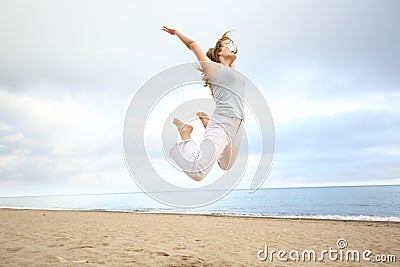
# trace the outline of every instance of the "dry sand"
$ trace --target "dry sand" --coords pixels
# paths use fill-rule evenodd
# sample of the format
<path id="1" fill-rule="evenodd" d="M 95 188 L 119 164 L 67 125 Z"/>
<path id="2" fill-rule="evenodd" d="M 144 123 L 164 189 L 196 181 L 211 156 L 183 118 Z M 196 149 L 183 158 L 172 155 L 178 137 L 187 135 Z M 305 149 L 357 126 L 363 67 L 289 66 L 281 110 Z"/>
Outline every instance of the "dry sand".
<path id="1" fill-rule="evenodd" d="M 111 212 L 20 210 L 0 209 L 0 266 L 400 266 L 400 223 L 380 222 L 258 218 L 196 215 L 156 214 L 124 213 Z M 304 250 L 314 250 L 319 258 L 323 250 L 329 250 L 329 248 L 344 252 L 351 250 L 360 250 L 360 262 L 346 262 L 344 255 L 342 260 L 329 260 L 329 255 L 325 254 L 323 262 L 301 261 L 301 255 Z M 396 263 L 375 263 L 362 260 L 363 250 L 371 250 L 369 257 L 372 261 L 379 254 L 396 256 Z M 286 250 L 286 255 L 281 255 L 288 262 L 280 261 L 276 253 L 265 261 L 260 261 L 257 256 L 258 251 L 264 248 L 268 245 L 268 252 Z M 348 247 L 340 250 L 336 243 L 339 238 L 347 239 Z M 300 254 L 300 262 L 290 261 L 288 253 L 292 253 L 292 258 L 296 258 L 296 250 Z M 332 258 L 340 254 L 331 251 Z M 266 257 L 262 252 L 259 257 Z"/>

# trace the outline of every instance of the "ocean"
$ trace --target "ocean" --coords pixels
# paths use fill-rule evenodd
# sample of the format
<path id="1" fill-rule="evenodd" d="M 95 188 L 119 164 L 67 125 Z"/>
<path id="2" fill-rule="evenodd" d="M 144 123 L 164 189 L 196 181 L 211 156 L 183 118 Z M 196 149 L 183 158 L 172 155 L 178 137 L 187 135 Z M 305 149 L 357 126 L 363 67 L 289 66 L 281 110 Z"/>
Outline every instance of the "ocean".
<path id="1" fill-rule="evenodd" d="M 249 194 L 247 190 L 234 190 L 221 200 L 207 206 L 189 209 L 169 207 L 154 200 L 144 193 L 89 194 L 85 195 L 35 196 L 11 197 L 0 197 L 0 208 L 60 210 L 90 210 L 136 212 L 167 213 L 214 214 L 224 215 L 290 218 L 308 218 L 381 221 L 400 221 L 400 184 L 391 186 L 354 186 L 269 189 L 259 189 L 255 194 Z"/>

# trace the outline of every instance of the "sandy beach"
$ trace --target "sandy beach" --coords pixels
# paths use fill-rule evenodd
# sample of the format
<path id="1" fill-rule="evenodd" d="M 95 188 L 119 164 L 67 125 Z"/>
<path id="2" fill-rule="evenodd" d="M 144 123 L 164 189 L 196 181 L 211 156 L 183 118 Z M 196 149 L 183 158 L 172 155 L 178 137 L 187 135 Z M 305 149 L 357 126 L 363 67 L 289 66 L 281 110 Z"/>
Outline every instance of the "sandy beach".
<path id="1" fill-rule="evenodd" d="M 24 210 L 0 209 L 0 266 L 180 266 L 399 266 L 400 258 L 400 223 L 392 222 L 346 221 L 298 219 L 259 218 L 201 215 L 125 213 L 117 212 Z M 317 255 L 314 263 L 311 249 Z M 377 260 L 393 261 L 377 264 Z M 359 252 L 359 262 L 357 256 L 355 250 Z"/>

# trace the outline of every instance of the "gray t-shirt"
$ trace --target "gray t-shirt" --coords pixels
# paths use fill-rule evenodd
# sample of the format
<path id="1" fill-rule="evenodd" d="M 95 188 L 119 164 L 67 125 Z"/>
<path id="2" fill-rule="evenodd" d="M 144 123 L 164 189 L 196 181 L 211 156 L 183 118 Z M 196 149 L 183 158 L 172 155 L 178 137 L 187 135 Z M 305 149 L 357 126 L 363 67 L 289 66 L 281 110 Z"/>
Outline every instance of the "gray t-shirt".
<path id="1" fill-rule="evenodd" d="M 219 73 L 210 80 L 214 94 L 216 107 L 214 113 L 223 116 L 244 119 L 244 90 L 246 83 L 244 78 L 240 73 L 229 67 L 220 64 L 220 69 Z"/>

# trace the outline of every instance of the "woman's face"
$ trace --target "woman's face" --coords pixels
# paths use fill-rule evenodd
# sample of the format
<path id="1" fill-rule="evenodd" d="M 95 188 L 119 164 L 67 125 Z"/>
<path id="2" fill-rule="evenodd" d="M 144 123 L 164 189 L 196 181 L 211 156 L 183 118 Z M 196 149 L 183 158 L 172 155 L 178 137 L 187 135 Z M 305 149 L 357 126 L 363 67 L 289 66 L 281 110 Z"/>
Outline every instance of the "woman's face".
<path id="1" fill-rule="evenodd" d="M 236 59 L 235 48 L 235 47 L 231 41 L 227 40 L 226 40 L 224 41 L 223 41 L 221 45 L 222 45 L 218 54 L 218 56 L 220 56 L 228 59 L 229 58 L 234 60 Z"/>

